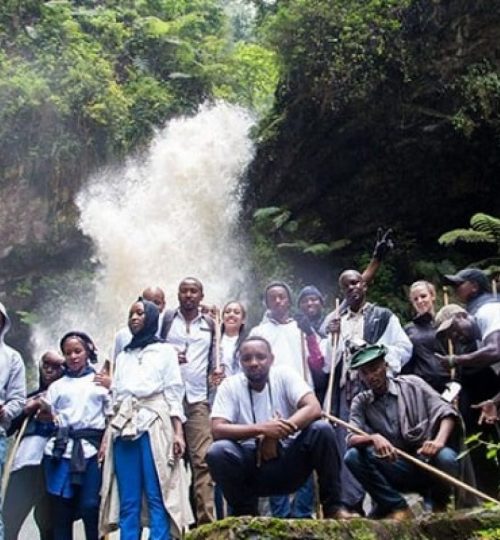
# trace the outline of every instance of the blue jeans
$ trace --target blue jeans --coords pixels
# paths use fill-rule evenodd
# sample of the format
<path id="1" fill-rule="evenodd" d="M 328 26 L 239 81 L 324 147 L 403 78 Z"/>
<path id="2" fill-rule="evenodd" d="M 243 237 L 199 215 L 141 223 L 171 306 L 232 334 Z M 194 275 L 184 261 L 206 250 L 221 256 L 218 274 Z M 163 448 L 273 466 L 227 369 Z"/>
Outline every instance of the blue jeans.
<path id="1" fill-rule="evenodd" d="M 426 473 L 417 466 L 401 458 L 397 458 L 394 462 L 376 457 L 373 447 L 349 448 L 343 459 L 352 473 L 366 490 L 377 505 L 377 512 L 383 515 L 397 509 L 405 508 L 407 504 L 401 493 L 414 491 L 424 494 L 429 493 L 434 503 L 442 505 L 446 503 L 449 493 L 448 486 Z M 458 476 L 459 468 L 456 452 L 449 447 L 445 447 L 429 462 L 435 467 L 454 477 Z"/>
<path id="2" fill-rule="evenodd" d="M 150 540 L 170 540 L 170 519 L 164 505 L 161 490 L 150 444 L 149 436 L 146 432 L 138 439 L 132 441 L 119 438 L 114 442 L 114 460 L 120 503 L 120 514 L 119 523 L 121 540 L 139 540 L 141 531 L 141 524 L 140 520 L 142 495 L 145 491 L 149 516 Z"/>
<path id="3" fill-rule="evenodd" d="M 283 447 L 280 457 L 263 463 L 258 468 L 256 464 L 256 449 L 254 440 L 239 442 L 225 439 L 216 441 L 210 446 L 206 459 L 215 482 L 221 486 L 225 497 L 232 509 L 234 515 L 257 515 L 257 500 L 259 496 L 283 495 L 295 492 L 310 476 L 313 470 L 317 470 L 319 482 L 320 498 L 326 513 L 342 506 L 339 497 L 340 490 L 339 473 L 340 462 L 335 435 L 331 426 L 324 421 L 315 421 L 302 431 L 298 437 L 290 441 Z"/>
<path id="4" fill-rule="evenodd" d="M 273 517 L 288 518 L 312 518 L 314 503 L 314 487 L 313 476 L 311 475 L 301 487 L 296 492 L 291 502 L 289 496 L 276 496 L 270 497 L 270 504 L 272 515 Z"/>

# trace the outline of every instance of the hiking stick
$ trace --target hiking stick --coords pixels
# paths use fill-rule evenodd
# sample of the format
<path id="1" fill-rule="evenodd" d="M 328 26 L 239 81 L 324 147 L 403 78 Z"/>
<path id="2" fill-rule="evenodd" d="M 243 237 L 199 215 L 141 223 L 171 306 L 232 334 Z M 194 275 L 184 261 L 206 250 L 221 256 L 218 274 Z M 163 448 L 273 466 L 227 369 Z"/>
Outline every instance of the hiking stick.
<path id="1" fill-rule="evenodd" d="M 303 372 L 303 377 L 306 382 L 307 382 L 307 357 L 306 342 L 305 335 L 303 331 L 300 331 L 301 345 L 302 366 Z"/>
<path id="2" fill-rule="evenodd" d="M 396 454 L 404 459 L 426 471 L 455 486 L 471 493 L 482 499 L 486 500 L 500 506 L 500 501 L 497 500 L 469 485 L 418 459 L 411 455 L 395 447 L 394 447 Z M 330 414 L 323 413 L 323 417 L 333 423 L 335 423 L 360 436 L 368 437 L 369 435 L 362 430 Z"/>
<path id="3" fill-rule="evenodd" d="M 494 298 L 497 299 L 497 283 L 496 279 L 492 279 L 491 283 L 492 293 Z"/>
<path id="4" fill-rule="evenodd" d="M 331 403 L 333 395 L 333 389 L 335 377 L 335 361 L 337 353 L 339 334 L 337 333 L 332 333 L 331 338 L 331 343 L 332 347 L 330 359 L 331 360 L 330 367 L 329 379 L 324 404 L 325 412 L 330 411 L 331 407 Z M 334 317 L 331 319 L 338 317 L 339 313 L 339 300 L 337 297 L 335 300 L 335 306 Z"/>
<path id="5" fill-rule="evenodd" d="M 221 316 L 219 308 L 215 307 L 215 328 L 214 333 L 215 345 L 214 343 L 215 349 L 215 370 L 220 371 L 221 361 L 220 355 L 221 353 Z"/>
<path id="6" fill-rule="evenodd" d="M 447 342 L 448 355 L 451 356 L 454 354 L 454 350 L 453 343 L 450 337 L 449 339 L 448 337 Z M 444 305 L 446 306 L 449 304 L 448 289 L 446 286 L 443 286 L 443 297 Z M 452 381 L 455 380 L 456 376 L 456 369 L 457 368 L 453 367 L 450 370 L 450 378 Z"/>
<path id="7" fill-rule="evenodd" d="M 23 437 L 30 418 L 28 415 L 24 420 L 18 433 L 10 452 L 4 468 L 4 474 L 1 487 L 0 496 L 2 506 L 5 499 L 5 497 L 10 478 L 12 466 L 18 449 L 21 441 Z"/>

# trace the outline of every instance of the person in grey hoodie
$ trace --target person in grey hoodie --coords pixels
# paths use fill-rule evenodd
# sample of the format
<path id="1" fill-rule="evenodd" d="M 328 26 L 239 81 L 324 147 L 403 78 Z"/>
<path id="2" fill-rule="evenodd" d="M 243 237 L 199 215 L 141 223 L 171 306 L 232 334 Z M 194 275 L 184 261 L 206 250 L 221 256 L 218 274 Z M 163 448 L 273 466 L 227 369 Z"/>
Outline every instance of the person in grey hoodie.
<path id="1" fill-rule="evenodd" d="M 20 414 L 25 403 L 26 397 L 26 388 L 25 369 L 23 360 L 19 352 L 7 345 L 4 340 L 6 334 L 10 328 L 11 322 L 4 305 L 0 302 L 0 484 L 3 477 L 3 472 L 6 457 L 7 443 L 7 436 L 6 432 L 13 418 Z M 0 516 L 0 540 L 4 540 L 4 533 L 3 520 Z"/>

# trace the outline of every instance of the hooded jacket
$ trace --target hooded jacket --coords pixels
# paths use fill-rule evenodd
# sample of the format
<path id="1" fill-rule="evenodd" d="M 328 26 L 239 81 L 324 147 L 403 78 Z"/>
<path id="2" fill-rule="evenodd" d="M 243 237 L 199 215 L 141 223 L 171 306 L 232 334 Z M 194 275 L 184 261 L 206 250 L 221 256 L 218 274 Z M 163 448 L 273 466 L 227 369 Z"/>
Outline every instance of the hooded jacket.
<path id="1" fill-rule="evenodd" d="M 21 413 L 26 399 L 26 384 L 24 363 L 20 354 L 14 349 L 6 344 L 4 340 L 6 334 L 11 326 L 11 322 L 8 316 L 4 305 L 0 302 L 0 311 L 6 322 L 0 330 L 0 404 L 2 404 L 4 409 L 4 415 L 0 422 L 0 434 L 4 435 L 12 420 L 14 418 Z"/>

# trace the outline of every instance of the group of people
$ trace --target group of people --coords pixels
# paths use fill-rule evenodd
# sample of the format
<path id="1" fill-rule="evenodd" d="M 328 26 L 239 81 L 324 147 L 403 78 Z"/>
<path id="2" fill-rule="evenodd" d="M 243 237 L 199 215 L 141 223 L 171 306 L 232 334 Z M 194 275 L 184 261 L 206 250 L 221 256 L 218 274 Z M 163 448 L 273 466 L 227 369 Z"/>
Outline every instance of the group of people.
<path id="1" fill-rule="evenodd" d="M 260 324 L 246 331 L 246 309 L 240 301 L 228 301 L 219 314 L 203 307 L 204 289 L 200 280 L 189 276 L 179 283 L 177 309 L 166 309 L 165 295 L 159 287 L 148 287 L 130 307 L 127 324 L 116 336 L 113 359 L 102 369 L 96 370 L 97 350 L 92 338 L 82 331 L 70 331 L 60 339 L 60 353 L 49 351 L 40 360 L 40 387 L 26 399 L 24 365 L 20 355 L 3 342 L 10 323 L 4 307 L 0 303 L 0 461 L 4 463 L 8 436 L 14 435 L 13 459 L 8 465 L 3 513 L 6 540 L 14 540 L 32 507 L 42 540 L 71 540 L 74 520 L 83 519 L 87 539 L 97 539 L 118 528 L 122 539 L 139 539 L 143 527 L 149 527 L 152 540 L 176 537 L 193 524 L 201 525 L 227 515 L 257 515 L 264 510 L 262 498 L 268 498 L 267 512 L 278 517 L 319 517 L 345 519 L 368 514 L 374 518 L 406 519 L 412 515 L 403 493 L 419 491 L 430 510 L 444 511 L 451 495 L 448 484 L 401 458 L 399 448 L 451 475 L 474 483 L 474 470 L 457 457 L 465 434 L 488 428 L 487 436 L 497 437 L 500 359 L 500 306 L 483 271 L 469 268 L 444 278 L 464 307 L 450 304 L 435 313 L 436 293 L 433 285 L 423 280 L 410 285 L 409 297 L 417 316 L 404 329 L 395 313 L 367 301 L 367 290 L 387 246 L 384 238 L 366 272 L 345 270 L 338 280 L 343 302 L 327 315 L 323 296 L 316 286 L 303 287 L 298 296 L 295 317 L 292 291 L 285 282 L 271 282 L 264 291 L 266 309 Z M 477 486 L 496 498 L 498 490 L 498 472 L 493 462 L 486 463 L 494 473 L 483 474 L 484 459 L 478 457 Z M 451 382 L 463 386 L 457 397 L 451 393 Z"/>

